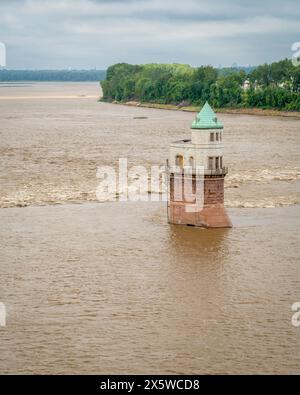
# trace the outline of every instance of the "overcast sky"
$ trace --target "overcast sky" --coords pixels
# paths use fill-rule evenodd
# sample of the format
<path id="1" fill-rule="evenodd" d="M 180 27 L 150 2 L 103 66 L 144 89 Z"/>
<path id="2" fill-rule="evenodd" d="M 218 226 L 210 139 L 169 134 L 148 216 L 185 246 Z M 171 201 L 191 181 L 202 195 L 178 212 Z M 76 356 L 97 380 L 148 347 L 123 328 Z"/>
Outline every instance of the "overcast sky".
<path id="1" fill-rule="evenodd" d="M 7 68 L 85 68 L 105 68 L 111 64 L 119 62 L 127 62 L 137 64 L 152 62 L 173 63 L 186 63 L 196 66 L 204 64 L 221 65 L 231 65 L 235 62 L 242 65 L 255 64 L 273 61 L 292 56 L 291 45 L 300 40 L 300 0 L 127 0 L 0 0 L 0 41 L 7 46 Z"/>

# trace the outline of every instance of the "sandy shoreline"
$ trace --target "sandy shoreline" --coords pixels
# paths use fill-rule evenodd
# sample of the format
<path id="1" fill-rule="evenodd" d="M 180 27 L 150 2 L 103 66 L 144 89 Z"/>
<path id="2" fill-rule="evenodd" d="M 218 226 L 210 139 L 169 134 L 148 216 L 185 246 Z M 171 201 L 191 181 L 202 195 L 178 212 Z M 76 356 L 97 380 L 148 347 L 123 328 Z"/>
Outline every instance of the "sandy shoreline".
<path id="1" fill-rule="evenodd" d="M 283 111 L 267 109 L 267 110 L 255 108 L 217 108 L 216 111 L 218 113 L 238 115 L 245 115 L 268 116 L 286 117 L 300 119 L 300 112 L 296 111 L 291 112 L 287 111 Z M 195 113 L 199 111 L 201 107 L 195 106 L 181 106 L 169 104 L 165 104 L 142 102 L 134 101 L 122 102 L 114 101 L 110 104 L 124 105 L 126 106 L 137 107 L 158 109 L 167 110 L 173 110 L 178 111 Z M 48 95 L 40 95 L 35 95 L 13 96 L 0 96 L 0 100 L 32 100 L 39 99 L 43 100 L 52 99 L 60 100 L 73 99 L 93 99 L 97 100 L 101 99 L 101 95 L 90 95 L 80 94 L 82 95 L 74 94 L 68 95 L 64 94 Z"/>
<path id="2" fill-rule="evenodd" d="M 292 112 L 275 110 L 268 109 L 268 110 L 253 108 L 221 108 L 216 109 L 216 113 L 239 115 L 272 116 L 279 117 L 284 117 L 300 119 L 300 112 L 296 111 Z M 189 106 L 183 107 L 175 105 L 169 104 L 164 104 L 132 101 L 124 102 L 120 102 L 114 101 L 109 104 L 114 104 L 134 107 L 149 108 L 165 110 L 173 110 L 178 111 L 195 113 L 199 111 L 200 107 L 196 106 Z M 54 99 L 58 100 L 77 99 L 93 99 L 97 100 L 101 99 L 101 95 L 84 95 L 86 94 L 78 95 L 74 94 L 70 95 L 40 95 L 36 95 L 16 96 L 0 96 L 0 100 L 4 101 L 7 100 L 34 100 L 38 99 L 45 100 L 50 100 Z"/>
<path id="3" fill-rule="evenodd" d="M 224 108 L 215 109 L 217 113 L 231 114 L 244 115 L 269 116 L 278 116 L 287 117 L 300 118 L 300 112 L 293 112 L 274 110 L 270 109 L 266 110 L 254 108 L 242 108 L 238 109 Z M 181 111 L 188 112 L 198 112 L 201 108 L 196 106 L 191 106 L 183 107 L 170 104 L 148 103 L 138 102 L 134 101 L 124 102 L 119 102 L 115 101 L 111 103 L 114 104 L 130 106 L 139 107 L 160 109 Z"/>
<path id="4" fill-rule="evenodd" d="M 100 97 L 96 95 L 65 95 L 45 96 L 40 96 L 36 95 L 38 96 L 0 96 L 0 100 L 21 100 L 40 99 L 97 99 Z"/>

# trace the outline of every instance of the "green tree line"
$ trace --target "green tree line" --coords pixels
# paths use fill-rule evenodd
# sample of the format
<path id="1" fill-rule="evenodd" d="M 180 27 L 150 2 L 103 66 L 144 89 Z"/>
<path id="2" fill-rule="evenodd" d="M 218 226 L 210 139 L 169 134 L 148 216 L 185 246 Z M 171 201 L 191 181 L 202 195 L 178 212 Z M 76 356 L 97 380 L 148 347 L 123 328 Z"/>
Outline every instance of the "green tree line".
<path id="1" fill-rule="evenodd" d="M 103 92 L 103 101 L 127 101 L 131 100 L 164 104 L 202 105 L 207 99 L 215 108 L 257 108 L 287 110 L 300 110 L 300 66 L 294 66 L 290 60 L 286 59 L 272 64 L 266 64 L 246 70 L 236 68 L 218 69 L 208 66 L 194 68 L 188 65 L 174 64 L 158 64 L 132 65 L 124 63 L 116 64 L 108 68 L 105 80 L 101 81 Z"/>
<path id="2" fill-rule="evenodd" d="M 0 69 L 0 82 L 32 81 L 68 81 L 72 82 L 81 81 L 96 81 L 103 80 L 106 75 L 106 71 L 102 70 L 41 70 L 18 70 Z"/>

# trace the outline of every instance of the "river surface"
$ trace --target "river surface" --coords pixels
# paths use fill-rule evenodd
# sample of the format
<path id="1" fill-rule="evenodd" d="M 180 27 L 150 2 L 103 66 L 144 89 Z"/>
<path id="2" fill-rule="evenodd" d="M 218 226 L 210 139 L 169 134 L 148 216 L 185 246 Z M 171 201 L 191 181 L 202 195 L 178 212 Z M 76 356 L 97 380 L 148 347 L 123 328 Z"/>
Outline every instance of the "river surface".
<path id="1" fill-rule="evenodd" d="M 98 103 L 99 85 L 94 83 L 0 84 L 0 186 L 0 230 L 1 244 L 0 267 L 0 302 L 5 304 L 7 311 L 6 327 L 0 327 L 0 373 L 95 373 L 247 373 L 300 373 L 300 328 L 293 327 L 291 306 L 300 300 L 299 202 L 300 166 L 299 157 L 300 121 L 292 118 L 237 115 L 219 115 L 224 125 L 225 163 L 229 168 L 225 192 L 226 205 L 234 227 L 226 230 L 208 230 L 171 226 L 166 223 L 166 202 L 118 202 L 100 203 L 96 201 L 97 167 L 104 165 L 116 166 L 119 158 L 128 158 L 129 165 L 163 165 L 168 155 L 168 146 L 172 141 L 189 137 L 194 114 Z"/>

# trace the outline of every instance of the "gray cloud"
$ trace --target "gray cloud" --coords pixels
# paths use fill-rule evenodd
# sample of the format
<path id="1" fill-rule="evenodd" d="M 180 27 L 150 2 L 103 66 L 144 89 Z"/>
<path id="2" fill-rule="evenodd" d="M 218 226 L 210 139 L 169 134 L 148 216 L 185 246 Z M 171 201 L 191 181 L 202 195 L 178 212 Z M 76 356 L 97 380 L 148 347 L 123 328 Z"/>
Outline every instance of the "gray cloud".
<path id="1" fill-rule="evenodd" d="M 255 64 L 291 56 L 291 44 L 300 40 L 299 27 L 300 8 L 298 0 L 288 0 L 284 2 L 276 0 L 253 1 L 233 0 L 108 0 L 5 0 L 0 2 L 0 40 L 7 45 L 7 67 L 12 68 L 64 68 L 68 67 L 81 68 L 105 68 L 112 63 L 123 61 L 134 63 L 157 62 L 177 62 L 195 65 L 207 64 L 220 65 L 230 65 L 234 62 L 241 64 Z"/>

